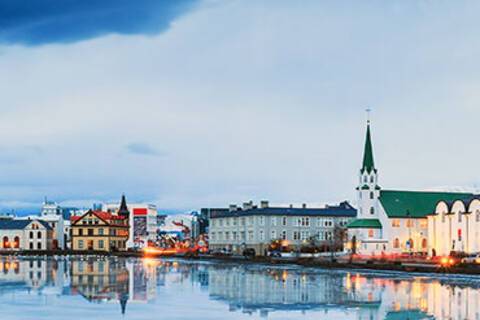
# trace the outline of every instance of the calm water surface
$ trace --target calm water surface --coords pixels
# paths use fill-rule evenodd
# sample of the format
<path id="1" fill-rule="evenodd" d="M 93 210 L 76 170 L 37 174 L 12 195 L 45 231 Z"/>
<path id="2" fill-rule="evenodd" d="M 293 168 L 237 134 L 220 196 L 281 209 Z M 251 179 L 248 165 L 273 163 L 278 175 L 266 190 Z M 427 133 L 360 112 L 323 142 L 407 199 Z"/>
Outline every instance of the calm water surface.
<path id="1" fill-rule="evenodd" d="M 361 273 L 337 270 L 303 269 L 299 267 L 271 267 L 260 265 L 238 265 L 225 263 L 195 262 L 176 260 L 163 260 L 78 258 L 58 259 L 0 258 L 0 319 L 73 319 L 273 319 L 480 319 L 480 278 L 464 276 L 450 277 L 432 276 L 415 276 L 399 273 Z"/>

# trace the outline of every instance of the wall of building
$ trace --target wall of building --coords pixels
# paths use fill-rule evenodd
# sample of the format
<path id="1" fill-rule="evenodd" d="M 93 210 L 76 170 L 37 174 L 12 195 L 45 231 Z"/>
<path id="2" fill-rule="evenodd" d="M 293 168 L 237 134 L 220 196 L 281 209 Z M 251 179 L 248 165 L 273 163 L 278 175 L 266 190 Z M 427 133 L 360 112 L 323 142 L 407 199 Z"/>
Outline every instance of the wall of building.
<path id="1" fill-rule="evenodd" d="M 244 248 L 253 248 L 258 255 L 263 255 L 272 241 L 277 240 L 286 240 L 288 244 L 295 247 L 299 247 L 307 241 L 311 237 L 315 237 L 320 241 L 327 241 L 333 236 L 335 225 L 340 225 L 345 226 L 352 218 L 347 217 L 309 216 L 279 216 L 254 215 L 250 216 L 213 218 L 210 219 L 209 234 L 209 246 L 212 250 L 228 248 L 235 252 L 241 253 Z"/>

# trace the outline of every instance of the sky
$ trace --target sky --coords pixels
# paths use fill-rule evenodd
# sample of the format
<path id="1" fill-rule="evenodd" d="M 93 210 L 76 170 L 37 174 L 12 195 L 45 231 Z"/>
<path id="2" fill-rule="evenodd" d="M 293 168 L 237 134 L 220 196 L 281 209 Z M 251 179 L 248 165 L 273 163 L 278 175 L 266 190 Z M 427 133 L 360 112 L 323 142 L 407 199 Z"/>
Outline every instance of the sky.
<path id="1" fill-rule="evenodd" d="M 393 1 L 193 0 L 100 0 L 0 0 L 0 209 L 37 208 L 46 196 L 63 204 L 86 206 L 98 201 L 116 201 L 125 192 L 129 201 L 156 203 L 161 210 L 190 210 L 265 199 L 277 204 L 322 204 L 350 200 L 354 203 L 365 135 L 366 107 L 371 108 L 373 149 L 382 187 L 389 189 L 477 189 L 480 183 L 478 136 L 480 113 L 480 41 L 480 1 Z"/>

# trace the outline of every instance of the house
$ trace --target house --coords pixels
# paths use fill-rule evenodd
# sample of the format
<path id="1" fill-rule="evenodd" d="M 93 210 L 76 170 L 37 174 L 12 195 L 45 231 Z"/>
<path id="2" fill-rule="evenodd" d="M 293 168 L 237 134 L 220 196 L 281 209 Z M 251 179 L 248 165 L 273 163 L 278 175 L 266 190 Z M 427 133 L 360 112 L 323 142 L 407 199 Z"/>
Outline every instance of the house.
<path id="1" fill-rule="evenodd" d="M 53 231 L 49 224 L 41 220 L 31 220 L 9 219 L 0 219 L 0 250 L 51 250 L 53 243 Z"/>
<path id="2" fill-rule="evenodd" d="M 126 243 L 129 236 L 129 232 L 128 215 L 119 215 L 101 211 L 90 210 L 80 216 L 71 216 L 71 226 L 72 250 L 77 251 L 93 250 L 98 251 L 123 251 L 127 249 Z"/>
<path id="3" fill-rule="evenodd" d="M 426 255 L 431 252 L 433 238 L 432 227 L 429 228 L 429 215 L 433 213 L 437 205 L 441 201 L 448 202 L 470 198 L 474 195 L 470 193 L 438 192 L 401 190 L 386 190 L 378 185 L 378 171 L 374 162 L 370 125 L 368 122 L 365 143 L 363 161 L 359 176 L 359 184 L 356 189 L 358 200 L 358 217 L 348 225 L 348 238 L 347 249 L 354 253 L 365 255 L 404 254 L 417 254 Z"/>

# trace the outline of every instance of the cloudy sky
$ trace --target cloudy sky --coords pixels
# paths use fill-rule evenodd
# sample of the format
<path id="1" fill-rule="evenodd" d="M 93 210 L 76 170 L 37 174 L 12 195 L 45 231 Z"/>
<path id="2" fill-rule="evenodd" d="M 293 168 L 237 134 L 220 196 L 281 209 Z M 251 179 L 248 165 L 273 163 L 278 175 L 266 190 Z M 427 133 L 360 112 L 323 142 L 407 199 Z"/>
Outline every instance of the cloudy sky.
<path id="1" fill-rule="evenodd" d="M 38 207 L 44 196 L 69 204 L 88 205 L 93 201 L 112 201 L 125 192 L 129 200 L 155 202 L 160 208 L 184 210 L 266 198 L 275 203 L 322 203 L 353 199 L 364 140 L 366 106 L 372 107 L 372 133 L 376 160 L 382 187 L 420 189 L 479 186 L 480 78 L 480 1 L 394 1 L 194 0 L 100 0 L 0 0 L 0 208 Z"/>

